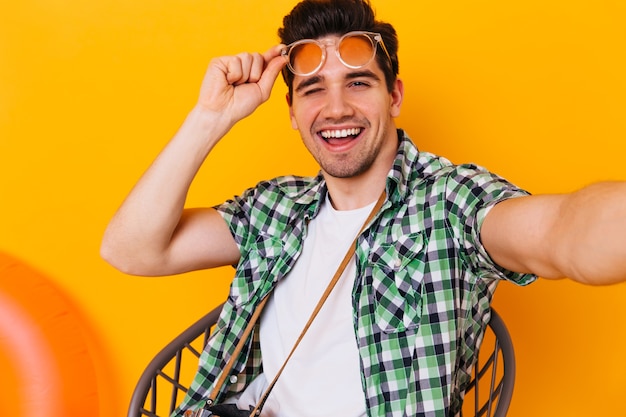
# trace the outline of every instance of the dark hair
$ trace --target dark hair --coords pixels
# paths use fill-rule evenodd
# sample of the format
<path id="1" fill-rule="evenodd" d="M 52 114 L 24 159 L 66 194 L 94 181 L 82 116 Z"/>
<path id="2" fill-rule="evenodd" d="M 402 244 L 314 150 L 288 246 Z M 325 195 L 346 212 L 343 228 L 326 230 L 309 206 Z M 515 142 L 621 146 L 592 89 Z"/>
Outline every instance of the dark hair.
<path id="1" fill-rule="evenodd" d="M 374 11 L 368 0 L 303 0 L 293 8 L 291 12 L 283 18 L 283 27 L 278 30 L 278 34 L 283 44 L 289 44 L 300 39 L 314 39 L 330 35 L 342 35 L 349 32 L 359 30 L 380 33 L 386 48 L 391 58 L 391 63 L 380 45 L 377 49 L 377 61 L 384 74 L 388 90 L 392 91 L 399 72 L 399 64 L 397 55 L 398 47 L 398 40 L 396 32 L 391 24 L 376 20 Z M 286 68 L 282 72 L 283 78 L 289 89 L 290 97 L 292 93 L 294 75 Z"/>

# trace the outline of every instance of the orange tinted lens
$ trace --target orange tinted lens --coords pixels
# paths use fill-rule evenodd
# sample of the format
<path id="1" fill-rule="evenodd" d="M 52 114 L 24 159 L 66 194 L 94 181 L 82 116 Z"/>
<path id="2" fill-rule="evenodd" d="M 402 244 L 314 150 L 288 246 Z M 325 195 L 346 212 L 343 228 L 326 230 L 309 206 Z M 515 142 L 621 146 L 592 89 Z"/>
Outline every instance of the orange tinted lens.
<path id="1" fill-rule="evenodd" d="M 319 45 L 311 42 L 307 42 L 296 46 L 294 46 L 290 52 L 290 64 L 296 74 L 307 74 L 313 72 L 321 64 L 323 52 Z"/>
<path id="2" fill-rule="evenodd" d="M 360 67 L 366 65 L 373 57 L 375 52 L 373 43 L 369 37 L 365 35 L 355 35 L 344 38 L 339 46 L 339 53 L 345 64 L 354 67 Z"/>

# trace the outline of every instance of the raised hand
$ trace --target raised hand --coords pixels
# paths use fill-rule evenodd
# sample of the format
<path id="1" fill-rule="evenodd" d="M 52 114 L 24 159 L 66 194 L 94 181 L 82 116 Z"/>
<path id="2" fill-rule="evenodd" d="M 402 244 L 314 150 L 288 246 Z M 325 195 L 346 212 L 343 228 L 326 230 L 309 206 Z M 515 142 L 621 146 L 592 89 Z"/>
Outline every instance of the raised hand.
<path id="1" fill-rule="evenodd" d="M 128 273 L 142 275 L 165 275 L 237 263 L 239 251 L 226 224 L 213 209 L 183 210 L 190 184 L 213 147 L 238 121 L 252 113 L 255 109 L 269 98 L 274 82 L 286 62 L 280 55 L 281 46 L 275 46 L 263 54 L 241 54 L 212 60 L 203 81 L 197 105 L 192 110 L 177 133 L 154 161 L 130 193 L 109 224 L 103 240 L 101 251 L 103 258 L 119 269 Z"/>
<path id="2" fill-rule="evenodd" d="M 252 113 L 260 105 L 268 99 L 275 81 L 278 75 L 285 64 L 285 60 L 280 56 L 282 45 L 277 45 L 263 54 L 257 53 L 243 53 L 233 56 L 227 56 L 213 59 L 209 66 L 202 84 L 198 101 L 198 109 L 218 113 L 231 126 Z"/>

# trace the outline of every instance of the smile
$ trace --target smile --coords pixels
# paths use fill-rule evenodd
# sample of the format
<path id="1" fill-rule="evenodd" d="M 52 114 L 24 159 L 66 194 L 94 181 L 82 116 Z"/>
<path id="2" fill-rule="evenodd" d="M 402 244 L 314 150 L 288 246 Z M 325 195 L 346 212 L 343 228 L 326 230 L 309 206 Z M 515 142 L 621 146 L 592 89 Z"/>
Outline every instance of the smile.
<path id="1" fill-rule="evenodd" d="M 330 130 L 325 130 L 320 132 L 321 137 L 325 139 L 340 139 L 357 136 L 361 133 L 362 129 L 360 128 L 351 128 L 353 129 Z"/>

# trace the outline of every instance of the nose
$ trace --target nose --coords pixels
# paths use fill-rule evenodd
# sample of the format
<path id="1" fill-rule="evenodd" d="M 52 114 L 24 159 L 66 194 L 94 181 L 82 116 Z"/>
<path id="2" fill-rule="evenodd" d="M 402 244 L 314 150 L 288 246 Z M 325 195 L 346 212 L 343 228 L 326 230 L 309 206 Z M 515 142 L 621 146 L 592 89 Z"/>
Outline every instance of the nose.
<path id="1" fill-rule="evenodd" d="M 333 86 L 329 86 L 325 97 L 325 101 L 322 112 L 323 117 L 330 120 L 337 120 L 354 115 L 354 109 L 350 102 L 347 94 L 344 89 L 337 85 Z"/>
<path id="2" fill-rule="evenodd" d="M 323 107 L 321 116 L 331 120 L 337 120 L 354 115 L 354 108 L 351 103 L 346 78 L 348 70 L 341 62 L 337 56 L 333 46 L 328 46 L 326 50 L 326 58 L 319 73 L 325 81 L 325 89 Z"/>

